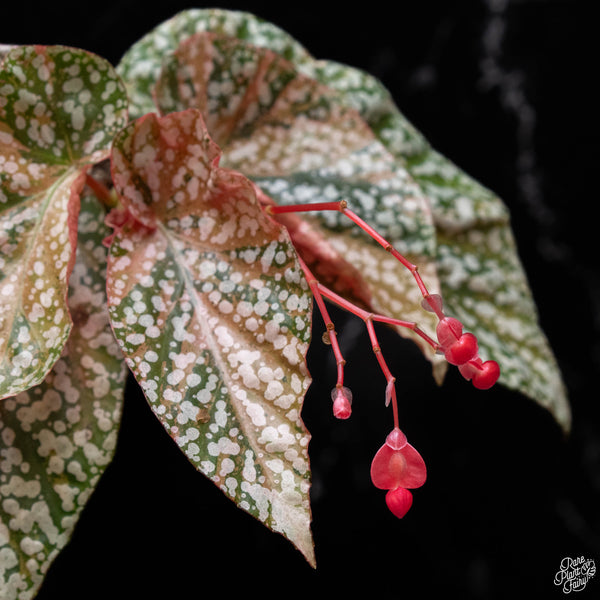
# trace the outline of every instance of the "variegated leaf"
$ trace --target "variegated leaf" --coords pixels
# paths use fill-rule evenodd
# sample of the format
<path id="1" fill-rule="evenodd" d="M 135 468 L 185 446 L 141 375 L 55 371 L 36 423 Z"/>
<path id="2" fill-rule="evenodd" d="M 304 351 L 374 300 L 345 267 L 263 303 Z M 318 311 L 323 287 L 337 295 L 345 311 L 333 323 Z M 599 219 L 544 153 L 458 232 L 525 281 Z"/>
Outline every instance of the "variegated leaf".
<path id="1" fill-rule="evenodd" d="M 280 203 L 350 200 L 350 207 L 366 220 L 376 214 L 378 227 L 389 221 L 388 239 L 413 262 L 417 263 L 432 292 L 440 290 L 432 260 L 434 239 L 430 212 L 417 187 L 407 179 L 406 172 L 386 156 L 383 167 L 378 156 L 387 154 L 354 110 L 345 110 L 328 88 L 302 75 L 301 70 L 311 71 L 313 60 L 303 47 L 284 31 L 247 13 L 211 9 L 184 11 L 155 29 L 132 47 L 117 66 L 140 110 L 153 111 L 152 94 L 163 113 L 194 107 L 202 111 L 212 136 L 224 150 L 223 163 L 251 177 Z M 321 281 L 345 297 L 372 310 L 419 322 L 430 331 L 435 327 L 435 318 L 421 309 L 419 294 L 411 275 L 376 244 L 345 219 L 326 214 L 321 218 L 304 219 L 302 226 L 290 230 L 295 246 Z M 412 338 L 433 362 L 436 379 L 441 380 L 447 364 L 409 330 L 399 329 L 401 335 Z M 352 173 L 354 169 L 366 171 L 359 163 L 370 160 L 371 153 L 378 163 L 372 173 Z M 338 172 L 315 173 L 317 167 L 335 165 L 337 158 Z M 378 168 L 396 171 L 379 179 Z M 290 224 L 293 219 L 286 217 L 280 221 Z M 352 167 L 345 160 L 352 153 Z M 393 190 L 385 192 L 391 180 Z"/>
<path id="2" fill-rule="evenodd" d="M 59 360 L 43 383 L 0 404 L 0 594 L 4 598 L 32 598 L 51 562 L 68 541 L 80 513 L 105 468 L 112 458 L 116 443 L 126 371 L 121 354 L 110 328 L 106 304 L 105 275 L 106 251 L 100 243 L 107 232 L 103 223 L 103 211 L 96 199 L 83 198 L 77 258 L 70 280 L 69 306 L 76 325 Z"/>
<path id="3" fill-rule="evenodd" d="M 8 53 L 11 49 L 16 47 L 16 45 L 8 44 L 1 44 L 0 42 L 0 64 L 7 53 L 8 55 Z"/>
<path id="4" fill-rule="evenodd" d="M 482 353 L 499 361 L 502 368 L 501 382 L 525 394 L 549 410 L 566 431 L 570 426 L 570 410 L 564 385 L 552 351 L 538 321 L 537 311 L 512 236 L 506 208 L 498 198 L 433 150 L 425 139 L 399 111 L 389 93 L 379 81 L 362 71 L 329 61 L 314 61 L 303 47 L 281 29 L 273 28 L 268 36 L 260 33 L 264 23 L 252 15 L 219 11 L 217 20 L 207 11 L 186 11 L 160 26 L 132 48 L 123 63 L 123 71 L 129 78 L 130 85 L 141 93 L 149 107 L 152 80 L 157 80 L 162 58 L 171 54 L 186 37 L 197 31 L 210 31 L 231 35 L 255 45 L 271 49 L 289 59 L 300 72 L 337 91 L 341 105 L 357 110 L 398 163 L 407 170 L 421 188 L 431 211 L 435 228 L 435 253 L 432 271 L 440 276 L 440 290 L 444 296 L 447 312 L 461 318 L 480 338 Z M 134 60 L 141 57 L 145 59 L 143 76 L 132 67 Z M 393 242 L 415 262 L 420 263 L 420 257 L 412 255 L 400 240 Z M 325 235 L 329 235 L 329 222 L 320 221 Z M 421 315 L 402 315 L 422 322 Z M 365 219 L 361 206 L 351 206 Z"/>
<path id="5" fill-rule="evenodd" d="M 153 92 L 164 58 L 178 47 L 180 43 L 196 32 L 208 31 L 250 41 L 253 45 L 269 47 L 285 58 L 292 60 L 297 64 L 311 60 L 305 49 L 297 42 L 277 26 L 262 20 L 247 12 L 216 9 L 190 9 L 179 13 L 150 32 L 132 46 L 122 58 L 117 68 L 127 87 L 130 99 L 130 111 L 133 119 L 156 110 L 153 100 Z"/>
<path id="6" fill-rule="evenodd" d="M 357 112 L 342 105 L 333 91 L 302 74 L 288 61 L 271 51 L 230 38 L 199 32 L 182 42 L 174 54 L 165 59 L 156 92 L 158 106 L 164 113 L 192 106 L 202 111 L 209 130 L 224 149 L 223 163 L 254 179 L 263 191 L 281 205 L 344 200 L 400 251 L 419 265 L 422 275 L 435 292 L 438 288 L 433 260 L 436 250 L 433 224 L 427 200 L 410 176 L 377 139 Z M 334 267 L 345 261 L 360 275 L 354 282 L 334 279 L 323 281 L 350 299 L 355 301 L 353 290 L 362 285 L 360 300 L 369 299 L 369 309 L 420 322 L 434 331 L 436 319 L 421 309 L 420 293 L 411 274 L 388 253 L 348 219 L 336 211 L 308 220 L 313 233 L 335 258 Z M 415 340 L 436 366 L 440 377 L 446 362 L 409 329 L 399 329 L 400 333 Z M 320 274 L 328 267 L 326 252 L 316 256 L 311 249 L 299 244 L 297 249 L 312 267 L 315 260 L 325 262 L 314 266 L 315 273 Z"/>
<path id="7" fill-rule="evenodd" d="M 310 529 L 308 442 L 310 437 L 299 416 L 309 379 L 304 360 L 310 336 L 311 298 L 286 231 L 267 217 L 260 208 L 253 184 L 243 176 L 218 166 L 220 151 L 210 139 L 199 111 L 189 110 L 160 118 L 150 114 L 130 124 L 115 140 L 112 159 L 114 183 L 130 220 L 121 218 L 122 226 L 116 229 L 110 251 L 108 273 L 109 307 L 113 328 L 129 364 L 157 417 L 195 467 L 214 481 L 237 505 L 292 541 L 313 565 L 314 558 Z"/>
<path id="8" fill-rule="evenodd" d="M 73 265 L 80 192 L 84 183 L 85 171 L 90 165 L 106 157 L 113 136 L 126 120 L 126 97 L 123 87 L 111 66 L 105 60 L 83 51 L 62 47 L 23 46 L 11 50 L 3 60 L 0 77 L 0 398 L 13 395 L 41 382 L 59 357 L 71 328 L 71 323 L 66 298 L 69 275 Z"/>

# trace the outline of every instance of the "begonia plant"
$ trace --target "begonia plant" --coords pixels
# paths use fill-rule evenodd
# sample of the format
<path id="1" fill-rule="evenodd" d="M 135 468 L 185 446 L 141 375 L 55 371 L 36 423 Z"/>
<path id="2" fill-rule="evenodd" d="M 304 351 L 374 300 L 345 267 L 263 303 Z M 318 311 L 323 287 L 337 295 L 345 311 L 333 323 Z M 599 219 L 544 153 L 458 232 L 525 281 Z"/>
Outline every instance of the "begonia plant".
<path id="1" fill-rule="evenodd" d="M 65 546 L 81 511 L 114 453 L 127 372 L 132 373 L 157 418 L 192 464 L 242 509 L 291 541 L 313 567 L 316 563 L 311 533 L 309 439 L 300 411 L 311 379 L 304 359 L 311 341 L 313 300 L 326 326 L 315 338 L 331 345 L 337 368 L 336 385 L 322 407 L 339 419 L 352 418 L 352 394 L 343 381 L 345 362 L 327 306 L 333 303 L 362 318 L 385 381 L 384 401 L 393 411 L 371 465 L 372 484 L 387 491 L 386 504 L 395 516 L 404 517 L 414 501 L 410 491 L 426 483 L 426 463 L 400 428 L 395 383 L 377 338 L 376 323 L 387 325 L 419 345 L 440 384 L 450 363 L 479 390 L 499 382 L 546 407 L 566 431 L 571 419 L 561 376 L 544 334 L 516 250 L 505 204 L 434 150 L 399 111 L 382 83 L 358 69 L 314 58 L 284 31 L 247 13 L 197 9 L 180 13 L 135 43 L 116 67 L 84 50 L 61 46 L 0 46 L 0 502 L 0 595 L 4 598 L 32 598 L 56 554 Z"/>

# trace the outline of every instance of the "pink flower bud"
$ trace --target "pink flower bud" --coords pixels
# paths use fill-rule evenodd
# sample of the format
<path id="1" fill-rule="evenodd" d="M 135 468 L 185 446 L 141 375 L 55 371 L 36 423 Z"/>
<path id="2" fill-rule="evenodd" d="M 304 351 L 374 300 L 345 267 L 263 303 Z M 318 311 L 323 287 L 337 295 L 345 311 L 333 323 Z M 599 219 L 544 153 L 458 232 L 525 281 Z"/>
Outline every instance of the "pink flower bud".
<path id="1" fill-rule="evenodd" d="M 477 357 L 460 366 L 459 370 L 465 379 L 472 380 L 473 385 L 478 389 L 485 390 L 491 388 L 496 382 L 500 375 L 500 367 L 494 360 L 489 360 L 484 362 L 478 357 Z"/>
<path id="2" fill-rule="evenodd" d="M 485 390 L 490 388 L 495 384 L 499 377 L 500 373 L 500 369 L 499 364 L 492 360 L 488 360 L 483 363 L 480 369 L 475 372 L 472 377 L 472 384 L 478 389 Z"/>
<path id="3" fill-rule="evenodd" d="M 477 355 L 478 345 L 476 337 L 470 333 L 463 333 L 460 338 L 451 345 L 445 349 L 445 355 L 446 359 L 450 364 L 457 365 L 461 365 L 467 362 Z"/>
<path id="4" fill-rule="evenodd" d="M 405 488 L 400 487 L 387 491 L 386 503 L 391 512 L 397 517 L 400 518 L 404 517 L 412 505 L 413 499 L 411 492 Z"/>
<path id="5" fill-rule="evenodd" d="M 341 419 L 348 419 L 351 415 L 352 393 L 347 387 L 337 387 L 332 390 L 331 395 L 333 402 L 333 413 L 336 418 Z"/>
<path id="6" fill-rule="evenodd" d="M 444 349 L 448 348 L 454 344 L 461 337 L 463 328 L 462 323 L 457 319 L 450 317 L 445 317 L 439 321 L 436 330 L 438 341 Z"/>

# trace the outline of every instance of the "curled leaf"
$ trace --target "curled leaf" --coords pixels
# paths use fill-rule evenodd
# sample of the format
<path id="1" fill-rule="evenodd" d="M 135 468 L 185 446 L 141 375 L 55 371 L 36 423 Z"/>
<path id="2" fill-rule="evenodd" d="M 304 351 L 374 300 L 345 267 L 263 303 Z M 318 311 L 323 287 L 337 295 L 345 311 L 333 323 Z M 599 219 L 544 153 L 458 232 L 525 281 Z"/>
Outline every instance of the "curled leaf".
<path id="1" fill-rule="evenodd" d="M 107 157 L 113 134 L 126 122 L 126 99 L 123 87 L 111 66 L 101 58 L 83 51 L 59 46 L 24 46 L 11 49 L 4 58 L 0 74 L 0 398 L 10 396 L 41 382 L 59 357 L 72 326 L 66 299 L 69 276 L 74 262 L 80 194 L 88 166 Z"/>

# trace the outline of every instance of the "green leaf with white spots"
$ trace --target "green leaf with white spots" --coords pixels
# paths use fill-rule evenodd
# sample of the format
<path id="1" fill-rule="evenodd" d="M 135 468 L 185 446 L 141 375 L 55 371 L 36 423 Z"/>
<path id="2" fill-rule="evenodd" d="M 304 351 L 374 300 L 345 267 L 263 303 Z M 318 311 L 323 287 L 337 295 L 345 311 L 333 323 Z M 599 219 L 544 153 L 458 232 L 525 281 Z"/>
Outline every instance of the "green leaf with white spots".
<path id="1" fill-rule="evenodd" d="M 3 59 L 10 50 L 18 46 L 10 44 L 1 44 L 0 42 L 0 65 Z"/>
<path id="2" fill-rule="evenodd" d="M 366 219 L 376 214 L 378 228 L 390 223 L 389 240 L 411 261 L 417 263 L 433 292 L 439 288 L 433 261 L 433 229 L 427 203 L 404 169 L 394 162 L 375 138 L 355 111 L 344 110 L 329 89 L 301 73 L 311 71 L 314 61 L 307 51 L 283 30 L 245 12 L 201 9 L 181 12 L 145 36 L 128 51 L 117 68 L 124 80 L 138 112 L 155 110 L 153 98 L 163 114 L 192 107 L 201 110 L 211 135 L 224 151 L 223 163 L 256 180 L 278 203 L 350 200 L 350 207 Z M 376 244 L 345 219 L 328 216 L 304 219 L 302 226 L 290 230 L 295 247 L 322 281 L 345 297 L 374 311 L 391 313 L 434 330 L 435 318 L 422 310 L 413 277 Z M 398 329 L 399 334 L 413 339 L 433 363 L 437 380 L 445 373 L 446 363 L 408 329 Z M 279 219 L 290 227 L 292 216 Z M 393 170 L 380 178 L 378 169 Z M 360 164 L 371 162 L 372 171 Z"/>
<path id="3" fill-rule="evenodd" d="M 219 486 L 237 505 L 292 541 L 312 565 L 315 561 L 310 530 L 308 435 L 300 416 L 303 398 L 310 380 L 304 362 L 310 336 L 311 296 L 286 231 L 265 215 L 258 201 L 256 187 L 242 175 L 218 166 L 220 151 L 208 135 L 202 117 L 195 109 L 159 117 L 151 113 L 130 124 L 116 137 L 112 155 L 113 179 L 125 213 L 118 218 L 109 253 L 107 289 L 111 322 L 126 359 L 157 417 L 194 466 Z"/>
<path id="4" fill-rule="evenodd" d="M 377 79 L 359 70 L 330 61 L 314 61 L 304 49 L 280 29 L 273 38 L 252 33 L 260 20 L 247 15 L 248 25 L 238 39 L 281 53 L 280 48 L 296 48 L 285 55 L 298 71 L 337 92 L 339 105 L 358 111 L 378 139 L 392 155 L 399 169 L 404 168 L 420 189 L 420 196 L 425 198 L 435 231 L 433 241 L 429 237 L 428 246 L 435 254 L 425 256 L 432 274 L 425 280 L 435 289 L 437 275 L 448 313 L 464 320 L 465 324 L 479 336 L 482 355 L 498 360 L 502 368 L 501 382 L 525 394 L 549 410 L 566 431 L 570 426 L 570 408 L 561 375 L 552 351 L 539 325 L 537 312 L 510 228 L 508 211 L 502 201 L 432 149 L 427 141 L 401 113 L 387 90 Z M 170 38 L 163 76 L 171 81 L 171 92 L 161 94 L 166 109 L 173 90 L 190 91 L 194 73 L 185 65 L 177 81 L 173 76 L 173 66 L 185 43 L 184 34 Z M 320 220 L 318 235 L 327 237 L 341 256 L 354 259 L 358 253 L 349 253 L 348 236 L 331 237 L 331 220 Z M 194 15 L 192 20 L 202 20 L 204 26 L 185 30 L 188 34 L 201 29 L 236 36 L 235 29 L 222 24 L 228 19 L 234 21 L 241 18 L 238 13 L 222 13 L 219 28 L 211 29 L 209 19 Z M 391 241 L 415 263 L 421 265 L 424 257 L 412 251 L 406 232 L 411 226 Z M 297 177 L 303 179 L 307 186 L 297 186 L 313 201 L 322 196 L 301 172 Z M 351 207 L 366 220 L 382 228 L 360 201 L 356 206 L 351 201 Z M 183 22 L 192 16 L 182 13 L 176 17 L 179 32 L 184 32 Z M 362 190 L 351 173 L 346 183 L 360 194 Z M 398 297 L 399 286 L 395 285 L 384 293 L 389 299 Z M 404 312 L 404 318 L 423 321 L 416 307 L 413 313 Z M 267 182 L 254 178 L 268 193 L 277 196 Z M 356 263 L 364 274 L 369 272 L 369 263 L 364 261 Z M 247 175 L 252 176 L 249 166 L 232 162 Z M 225 161 L 231 160 L 228 145 L 223 144 Z M 326 199 L 339 199 L 328 186 Z M 372 282 L 377 287 L 387 280 L 387 275 Z M 390 304 L 380 303 L 377 309 L 390 310 Z M 154 60 L 153 77 L 157 75 L 159 61 Z M 288 194 L 289 183 L 281 185 Z M 409 223 L 412 217 L 401 211 Z M 341 226 L 337 220 L 333 232 Z"/>
<path id="5" fill-rule="evenodd" d="M 119 348 L 110 329 L 106 304 L 105 283 L 106 249 L 100 244 L 107 232 L 103 222 L 103 210 L 95 199 L 84 196 L 79 220 L 80 228 L 77 258 L 70 280 L 69 306 L 77 326 L 69 338 L 61 357 L 43 383 L 0 404 L 0 595 L 4 598 L 32 598 L 52 561 L 68 541 L 81 511 L 114 453 L 119 425 L 126 370 Z"/>
<path id="6" fill-rule="evenodd" d="M 223 164 L 245 174 L 278 204 L 296 204 L 346 200 L 351 208 L 371 224 L 402 253 L 417 264 L 434 292 L 438 286 L 433 259 L 436 251 L 434 229 L 427 199 L 408 173 L 377 139 L 356 110 L 343 106 L 336 93 L 317 81 L 302 74 L 292 63 L 271 51 L 228 37 L 198 32 L 181 43 L 177 50 L 164 60 L 155 95 L 162 113 L 192 107 L 201 111 L 211 134 L 223 150 Z M 310 228 L 313 238 L 324 251 L 316 255 L 314 244 L 303 244 L 296 229 L 289 229 L 297 250 L 322 281 L 350 300 L 359 301 L 372 310 L 419 322 L 433 331 L 436 324 L 435 316 L 422 310 L 420 293 L 411 274 L 378 244 L 338 211 L 306 219 L 300 234 Z M 416 341 L 436 367 L 436 375 L 442 376 L 447 363 L 410 330 L 399 328 L 399 333 Z M 353 265 L 354 271 L 344 269 L 344 265 Z M 289 223 L 289 217 L 280 222 Z"/>
<path id="7" fill-rule="evenodd" d="M 126 98 L 123 86 L 111 66 L 101 58 L 83 51 L 57 46 L 24 46 L 11 49 L 3 60 L 0 79 L 0 398 L 11 396 L 41 382 L 61 354 L 72 325 L 66 299 L 69 274 L 73 266 L 80 193 L 85 181 L 85 172 L 91 164 L 107 157 L 113 135 L 127 122 Z"/>
<path id="8" fill-rule="evenodd" d="M 549 344 L 539 325 L 537 312 L 510 228 L 508 213 L 501 200 L 433 150 L 427 141 L 401 113 L 387 90 L 377 79 L 359 70 L 329 61 L 314 60 L 289 34 L 246 13 L 200 10 L 180 13 L 151 32 L 128 52 L 120 67 L 131 88 L 135 89 L 145 109 L 151 111 L 152 84 L 158 80 L 163 60 L 166 56 L 166 70 L 170 69 L 171 89 L 162 91 L 162 105 L 169 111 L 169 101 L 177 100 L 176 86 L 190 89 L 191 73 L 183 71 L 178 81 L 172 76 L 173 54 L 187 37 L 201 31 L 225 34 L 257 46 L 270 49 L 288 59 L 298 71 L 336 91 L 340 105 L 358 111 L 379 140 L 393 156 L 399 169 L 404 169 L 420 189 L 420 196 L 425 198 L 435 231 L 432 239 L 425 236 L 429 248 L 435 248 L 433 256 L 413 253 L 404 233 L 391 241 L 414 263 L 421 265 L 424 258 L 430 272 L 425 280 L 431 288 L 443 294 L 448 313 L 464 320 L 466 325 L 479 336 L 483 356 L 498 359 L 502 367 L 501 382 L 525 394 L 549 410 L 566 431 L 570 426 L 570 410 L 562 378 Z M 320 255 L 337 256 L 323 271 L 330 275 L 334 266 L 344 266 L 344 258 L 356 257 L 358 253 L 347 248 L 349 237 L 339 233 L 340 222 L 309 219 L 304 228 L 315 226 L 311 234 L 315 239 L 332 241 Z M 317 200 L 323 179 L 313 188 L 301 172 L 303 184 L 296 187 L 310 195 L 304 201 Z M 411 283 L 408 278 L 401 286 L 394 284 L 383 295 L 394 301 Z M 414 304 L 408 313 L 405 302 L 402 308 L 404 318 L 428 323 Z M 350 297 L 359 284 L 355 273 L 349 272 L 344 295 Z M 368 221 L 370 216 L 364 206 L 351 204 L 351 208 Z M 378 264 L 378 260 L 358 263 L 364 273 L 369 273 L 369 264 Z M 224 144 L 225 161 L 232 161 L 228 146 Z M 386 311 L 392 307 L 382 301 L 376 309 Z M 377 286 L 387 279 L 387 274 L 371 283 Z M 336 193 L 325 194 L 328 200 L 339 199 Z M 236 165 L 247 175 L 251 175 L 239 161 Z M 356 182 L 349 178 L 346 183 L 352 187 Z M 283 186 L 288 194 L 290 183 L 286 182 Z M 366 294 L 357 299 L 363 301 L 370 295 Z M 338 237 L 336 242 L 332 236 L 332 230 Z"/>
<path id="9" fill-rule="evenodd" d="M 255 45 L 270 48 L 282 56 L 299 64 L 312 59 L 303 47 L 280 28 L 247 12 L 216 9 L 193 9 L 183 11 L 158 26 L 133 45 L 125 54 L 116 69 L 125 82 L 130 98 L 130 112 L 133 119 L 156 110 L 153 100 L 153 90 L 161 69 L 162 62 L 166 55 L 175 50 L 181 42 L 195 33 L 208 31 L 247 41 Z"/>
<path id="10" fill-rule="evenodd" d="M 539 324 L 538 313 L 518 253 L 510 225 L 508 212 L 500 200 L 494 194 L 477 183 L 442 156 L 430 149 L 426 154 L 412 160 L 410 170 L 431 200 L 436 222 L 438 254 L 438 271 L 448 311 L 462 321 L 468 329 L 477 333 L 482 354 L 494 358 L 501 366 L 501 383 L 526 395 L 548 410 L 565 431 L 569 431 L 571 424 L 571 413 L 566 391 L 558 365 L 547 339 Z"/>

